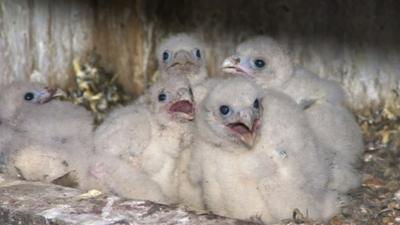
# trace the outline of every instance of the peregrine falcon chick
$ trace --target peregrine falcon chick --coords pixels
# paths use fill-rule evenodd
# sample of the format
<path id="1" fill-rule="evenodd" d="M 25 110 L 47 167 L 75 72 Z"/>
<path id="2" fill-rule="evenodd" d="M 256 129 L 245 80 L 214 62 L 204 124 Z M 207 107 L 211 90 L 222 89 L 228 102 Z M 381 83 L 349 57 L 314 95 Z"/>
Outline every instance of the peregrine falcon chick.
<path id="1" fill-rule="evenodd" d="M 29 180 L 51 182 L 73 170 L 75 159 L 81 155 L 85 155 L 92 150 L 92 118 L 89 112 L 83 108 L 68 102 L 63 102 L 51 99 L 58 93 L 56 89 L 49 88 L 37 83 L 21 82 L 14 82 L 0 89 L 0 103 L 2 106 L 0 110 L 0 119 L 2 122 L 0 126 L 1 133 L 9 134 L 1 137 L 0 148 L 2 155 L 3 169 L 6 174 Z"/>
<path id="2" fill-rule="evenodd" d="M 185 76 L 162 76 L 157 82 L 153 84 L 145 95 L 146 102 L 142 103 L 135 103 L 129 106 L 115 110 L 95 132 L 95 152 L 102 154 L 108 154 L 119 158 L 127 162 L 131 165 L 130 170 L 125 172 L 131 177 L 129 179 L 133 180 L 137 179 L 137 183 L 146 183 L 156 185 L 160 188 L 151 187 L 144 185 L 137 185 L 133 187 L 126 188 L 118 194 L 128 197 L 150 200 L 163 203 L 171 203 L 176 202 L 177 196 L 178 175 L 177 168 L 177 161 L 181 151 L 189 145 L 191 141 L 192 120 L 194 119 L 194 106 L 193 95 L 189 81 Z M 105 182 L 111 185 L 116 180 L 122 179 L 120 182 L 122 186 L 125 178 L 116 176 L 104 176 Z M 161 190 L 161 194 L 156 192 L 152 197 L 148 195 L 142 197 L 141 193 L 147 189 Z M 165 198 L 159 198 L 159 196 L 165 196 Z M 139 174 L 134 177 L 133 174 Z M 114 166 L 118 166 L 117 162 Z M 110 168 L 113 166 L 108 164 Z"/>
<path id="3" fill-rule="evenodd" d="M 294 209 L 307 212 L 312 218 L 327 219 L 338 211 L 337 193 L 326 188 L 328 182 L 327 178 L 328 168 L 327 162 L 320 159 L 319 147 L 309 127 L 303 111 L 298 106 L 291 98 L 284 94 L 273 90 L 264 90 L 245 78 L 234 78 L 219 81 L 199 105 L 196 114 L 196 130 L 193 147 L 191 151 L 187 174 L 192 186 L 192 198 L 185 198 L 187 205 L 202 203 L 204 208 L 217 214 L 247 220 L 258 217 L 265 223 L 276 222 L 285 218 L 290 218 Z"/>
<path id="4" fill-rule="evenodd" d="M 178 74 L 186 76 L 189 80 L 192 86 L 194 86 L 202 82 L 206 79 L 207 75 L 206 63 L 205 58 L 205 47 L 204 43 L 194 36 L 189 35 L 184 33 L 180 33 L 171 36 L 163 40 L 158 47 L 156 51 L 158 60 L 159 68 L 161 75 L 168 75 L 172 74 L 174 75 Z"/>
<path id="5" fill-rule="evenodd" d="M 316 135 L 319 142 L 327 146 L 324 158 L 326 158 L 332 164 L 331 173 L 330 188 L 345 192 L 360 185 L 360 174 L 357 169 L 363 150 L 363 142 L 360 130 L 351 112 L 346 108 L 344 94 L 340 85 L 333 81 L 324 80 L 313 74 L 303 69 L 295 69 L 288 54 L 276 41 L 271 38 L 262 36 L 250 39 L 240 44 L 236 50 L 236 54 L 227 58 L 223 64 L 223 71 L 227 73 L 242 76 L 256 81 L 257 83 L 265 88 L 272 88 L 284 92 L 294 99 L 305 111 L 311 127 Z"/>

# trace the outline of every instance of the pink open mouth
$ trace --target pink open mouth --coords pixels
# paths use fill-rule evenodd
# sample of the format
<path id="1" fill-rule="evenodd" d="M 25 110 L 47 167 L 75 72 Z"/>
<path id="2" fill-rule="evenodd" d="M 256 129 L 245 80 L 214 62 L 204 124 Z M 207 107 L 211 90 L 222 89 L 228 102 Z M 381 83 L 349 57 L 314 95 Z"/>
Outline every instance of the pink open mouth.
<path id="1" fill-rule="evenodd" d="M 252 131 L 245 125 L 242 123 L 238 122 L 236 123 L 231 123 L 227 125 L 230 129 L 241 135 L 243 135 L 247 133 L 252 133 Z"/>
<path id="2" fill-rule="evenodd" d="M 181 113 L 187 116 L 185 117 L 190 120 L 194 118 L 194 108 L 192 102 L 191 102 L 187 100 L 182 100 L 176 102 L 170 106 L 169 111 L 173 113 Z"/>
<path id="3" fill-rule="evenodd" d="M 229 128 L 238 135 L 238 136 L 242 142 L 243 143 L 247 146 L 251 148 L 254 145 L 257 134 L 257 130 L 260 128 L 258 120 L 255 120 L 251 128 L 248 127 L 244 124 L 240 122 L 231 123 L 226 125 Z"/>

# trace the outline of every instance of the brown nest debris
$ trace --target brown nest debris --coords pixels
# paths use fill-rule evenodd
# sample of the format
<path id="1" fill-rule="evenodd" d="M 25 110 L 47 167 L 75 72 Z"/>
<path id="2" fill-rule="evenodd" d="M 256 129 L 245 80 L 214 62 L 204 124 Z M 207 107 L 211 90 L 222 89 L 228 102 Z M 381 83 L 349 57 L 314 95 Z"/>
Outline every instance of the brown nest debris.
<path id="1" fill-rule="evenodd" d="M 91 54 L 88 61 L 83 63 L 77 58 L 74 59 L 73 64 L 75 78 L 73 87 L 68 92 L 68 99 L 74 103 L 83 106 L 90 111 L 91 111 L 94 117 L 95 124 L 100 124 L 103 120 L 108 112 L 114 107 L 120 105 L 124 105 L 132 99 L 132 95 L 128 94 L 117 81 L 117 76 L 105 70 L 100 64 L 100 57 L 96 54 Z"/>
<path id="2" fill-rule="evenodd" d="M 357 118 L 363 133 L 365 144 L 365 153 L 363 159 L 363 165 L 362 169 L 363 183 L 361 188 L 354 190 L 350 193 L 352 200 L 348 206 L 344 207 L 341 214 L 332 219 L 331 224 L 383 224 L 387 225 L 394 224 L 400 224 L 400 119 L 399 100 L 396 94 L 393 99 L 389 99 L 386 104 L 372 109 L 364 110 L 358 113 Z"/>

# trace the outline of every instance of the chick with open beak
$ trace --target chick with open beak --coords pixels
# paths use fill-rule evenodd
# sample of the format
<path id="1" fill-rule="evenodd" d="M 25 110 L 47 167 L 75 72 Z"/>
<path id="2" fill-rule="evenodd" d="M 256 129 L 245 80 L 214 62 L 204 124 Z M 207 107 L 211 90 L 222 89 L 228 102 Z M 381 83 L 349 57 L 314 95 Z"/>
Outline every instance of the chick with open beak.
<path id="1" fill-rule="evenodd" d="M 193 93 L 189 81 L 186 77 L 178 75 L 168 77 L 163 77 L 156 83 L 149 90 L 151 94 L 149 101 L 154 112 L 158 114 L 158 119 L 161 121 L 177 121 L 182 122 L 194 120 L 195 112 Z"/>
<path id="2" fill-rule="evenodd" d="M 95 179 L 93 184 L 87 183 L 86 187 L 95 188 L 105 191 L 112 191 L 124 197 L 149 200 L 161 203 L 177 203 L 178 179 L 177 171 L 178 161 L 182 152 L 191 144 L 193 120 L 195 115 L 195 107 L 190 82 L 186 76 L 177 75 L 162 76 L 148 89 L 143 98 L 147 102 L 136 102 L 130 105 L 114 110 L 100 126 L 94 131 L 95 147 L 95 152 L 100 155 L 101 163 L 94 163 L 89 170 L 94 176 L 89 176 L 90 180 Z M 125 169 L 121 169 L 120 164 L 127 164 Z M 107 160 L 110 155 L 114 160 Z M 109 176 L 101 174 L 114 174 Z"/>
<path id="3" fill-rule="evenodd" d="M 335 190 L 340 190 L 343 194 L 361 185 L 361 176 L 358 170 L 364 148 L 363 140 L 360 129 L 353 115 L 346 105 L 347 99 L 344 91 L 340 84 L 335 81 L 324 79 L 302 67 L 293 63 L 286 48 L 277 41 L 268 36 L 259 36 L 247 40 L 238 45 L 236 49 L 235 54 L 225 59 L 222 65 L 222 71 L 228 74 L 248 78 L 265 88 L 270 88 L 275 89 L 291 97 L 306 114 L 309 124 L 316 136 L 316 140 L 328 147 L 323 149 L 325 156 L 332 166 L 332 175 L 329 187 Z"/>
<path id="4" fill-rule="evenodd" d="M 320 150 L 323 146 L 319 146 L 309 125 L 304 113 L 290 97 L 280 92 L 269 89 L 264 89 L 251 80 L 239 77 L 217 80 L 202 103 L 198 107 L 196 117 L 196 130 L 193 147 L 187 159 L 185 189 L 180 194 L 185 203 L 193 208 L 204 208 L 216 214 L 246 220 L 257 217 L 264 223 L 276 223 L 283 219 L 291 216 L 294 209 L 309 213 L 312 218 L 321 219 L 327 219 L 338 211 L 340 206 L 337 201 L 337 193 L 327 189 L 329 170 L 329 164 L 321 157 Z"/>
<path id="5" fill-rule="evenodd" d="M 232 145 L 243 144 L 246 148 L 244 149 L 251 149 L 255 144 L 259 136 L 261 124 L 261 119 L 263 112 L 262 101 L 263 95 L 261 89 L 254 84 L 242 78 L 234 78 L 228 82 L 236 84 L 229 87 L 225 86 L 225 80 L 216 80 L 217 85 L 213 87 L 209 94 L 200 105 L 199 113 L 201 114 L 198 123 L 199 127 L 207 126 L 207 128 L 198 129 L 202 131 L 208 130 L 213 133 L 208 135 L 217 142 L 231 142 Z M 236 93 L 233 97 L 232 93 Z"/>
<path id="6" fill-rule="evenodd" d="M 231 118 L 227 119 L 227 121 L 231 120 L 232 122 L 225 124 L 229 130 L 228 132 L 232 132 L 232 135 L 235 137 L 248 147 L 251 148 L 254 144 L 259 132 L 260 122 L 259 124 L 260 114 L 260 108 L 255 108 L 253 106 L 246 109 L 243 109 L 235 113 Z M 258 105 L 260 100 L 256 99 L 253 105 Z M 224 107 L 219 110 L 226 110 Z M 225 106 L 220 106 L 223 107 Z"/>

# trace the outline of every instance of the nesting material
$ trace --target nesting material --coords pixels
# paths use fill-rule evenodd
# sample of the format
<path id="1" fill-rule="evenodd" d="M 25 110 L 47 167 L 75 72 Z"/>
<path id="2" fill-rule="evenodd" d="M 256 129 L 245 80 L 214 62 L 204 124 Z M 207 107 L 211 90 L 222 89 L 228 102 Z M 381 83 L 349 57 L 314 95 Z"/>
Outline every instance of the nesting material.
<path id="1" fill-rule="evenodd" d="M 344 208 L 341 215 L 337 216 L 332 220 L 331 224 L 361 224 L 365 223 L 372 224 L 398 224 L 400 220 L 400 169 L 399 165 L 400 149 L 400 116 L 399 111 L 395 111 L 390 103 L 372 110 L 366 110 L 358 115 L 358 121 L 362 129 L 366 146 L 365 152 L 363 160 L 364 164 L 362 169 L 363 179 L 362 187 L 350 193 L 353 198 L 350 205 Z"/>
<path id="2" fill-rule="evenodd" d="M 126 92 L 117 81 L 117 75 L 106 71 L 100 64 L 100 57 L 96 54 L 92 54 L 87 62 L 81 63 L 79 58 L 74 58 L 73 65 L 75 78 L 73 87 L 68 92 L 68 99 L 76 104 L 84 106 L 93 113 L 95 124 L 101 123 L 105 117 L 106 114 L 110 111 L 112 107 L 119 105 L 124 105 L 132 99 L 132 95 Z"/>

